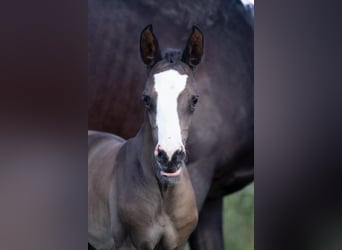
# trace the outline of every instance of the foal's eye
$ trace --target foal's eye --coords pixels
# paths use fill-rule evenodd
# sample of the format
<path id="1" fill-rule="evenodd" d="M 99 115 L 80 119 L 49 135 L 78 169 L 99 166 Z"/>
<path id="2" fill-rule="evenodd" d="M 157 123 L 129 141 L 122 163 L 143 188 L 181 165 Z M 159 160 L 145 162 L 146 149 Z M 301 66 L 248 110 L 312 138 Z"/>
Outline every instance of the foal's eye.
<path id="1" fill-rule="evenodd" d="M 144 102 L 146 108 L 149 109 L 150 109 L 152 105 L 152 101 L 150 96 L 146 95 L 143 95 L 142 98 Z"/>
<path id="2" fill-rule="evenodd" d="M 197 105 L 199 97 L 198 95 L 193 95 L 191 99 L 191 107 L 194 108 L 195 108 L 196 104 Z"/>

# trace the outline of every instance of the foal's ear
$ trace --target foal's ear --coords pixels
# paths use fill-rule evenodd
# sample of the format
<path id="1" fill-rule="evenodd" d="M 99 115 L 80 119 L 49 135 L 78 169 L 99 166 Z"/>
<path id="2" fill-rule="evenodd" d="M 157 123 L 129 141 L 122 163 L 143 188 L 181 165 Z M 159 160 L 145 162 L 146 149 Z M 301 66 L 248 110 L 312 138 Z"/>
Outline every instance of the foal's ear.
<path id="1" fill-rule="evenodd" d="M 203 53 L 203 47 L 204 43 L 203 38 L 203 34 L 198 27 L 194 26 L 193 26 L 191 35 L 190 36 L 188 40 L 182 56 L 182 61 L 188 64 L 192 69 L 200 63 Z"/>
<path id="2" fill-rule="evenodd" d="M 160 60 L 161 60 L 161 55 L 157 39 L 155 35 L 154 36 L 152 26 L 151 24 L 144 28 L 145 29 L 141 32 L 140 41 L 140 51 L 141 57 L 143 61 L 146 65 L 151 66 L 156 62 Z"/>

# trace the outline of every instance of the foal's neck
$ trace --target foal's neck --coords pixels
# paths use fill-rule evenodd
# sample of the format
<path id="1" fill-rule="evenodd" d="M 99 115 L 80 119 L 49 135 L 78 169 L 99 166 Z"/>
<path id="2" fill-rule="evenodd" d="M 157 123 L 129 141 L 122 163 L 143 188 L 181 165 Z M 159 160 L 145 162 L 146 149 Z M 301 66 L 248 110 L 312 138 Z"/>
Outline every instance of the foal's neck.
<path id="1" fill-rule="evenodd" d="M 149 123 L 147 115 L 145 113 L 144 121 L 140 129 L 137 134 L 134 138 L 134 144 L 137 160 L 139 163 L 139 172 L 142 173 L 144 181 L 149 182 L 156 178 L 155 173 L 154 159 L 153 152 L 154 154 L 152 131 L 151 127 Z"/>
<path id="2" fill-rule="evenodd" d="M 136 136 L 139 142 L 139 148 L 140 162 L 145 168 L 148 163 L 150 165 L 149 169 L 153 170 L 154 166 L 151 164 L 154 164 L 153 158 L 154 150 L 154 144 L 152 134 L 152 129 L 150 123 L 149 123 L 147 115 L 145 114 L 143 125 Z"/>

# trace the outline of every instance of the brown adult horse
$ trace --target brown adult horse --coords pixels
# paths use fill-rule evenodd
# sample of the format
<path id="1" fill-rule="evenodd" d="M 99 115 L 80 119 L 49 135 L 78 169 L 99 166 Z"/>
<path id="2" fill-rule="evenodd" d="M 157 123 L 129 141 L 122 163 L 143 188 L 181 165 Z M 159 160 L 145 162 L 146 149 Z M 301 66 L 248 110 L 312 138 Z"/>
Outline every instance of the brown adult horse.
<path id="1" fill-rule="evenodd" d="M 148 67 L 148 78 L 143 93 L 143 98 L 146 109 L 143 125 L 135 137 L 127 141 L 111 134 L 92 131 L 88 132 L 88 238 L 89 244 L 97 249 L 113 249 L 178 250 L 183 249 L 190 235 L 197 224 L 198 216 L 195 197 L 189 176 L 185 165 L 186 145 L 189 129 L 198 98 L 193 70 L 200 63 L 203 52 L 203 36 L 200 30 L 194 27 L 182 56 L 178 50 L 169 50 L 163 59 L 159 50 L 158 43 L 150 25 L 142 32 L 140 42 L 141 54 L 143 61 Z"/>
<path id="2" fill-rule="evenodd" d="M 187 31 L 193 24 L 197 24 L 205 35 L 205 58 L 196 71 L 198 92 L 201 97 L 198 106 L 199 112 L 195 112 L 188 140 L 188 161 L 187 166 L 194 189 L 200 214 L 197 228 L 190 238 L 191 249 L 223 249 L 222 230 L 222 200 L 224 196 L 242 188 L 253 180 L 253 146 L 254 142 L 253 91 L 253 57 L 254 53 L 252 28 L 241 14 L 239 1 L 229 0 L 201 0 L 197 1 L 177 0 L 160 2 L 153 0 L 132 1 L 88 0 L 89 79 L 88 88 L 89 93 L 88 120 L 89 129 L 111 132 L 126 138 L 132 137 L 136 134 L 143 119 L 143 112 L 140 98 L 146 74 L 139 61 L 137 42 L 142 26 L 147 23 L 152 23 L 162 46 L 182 48 L 188 36 Z"/>

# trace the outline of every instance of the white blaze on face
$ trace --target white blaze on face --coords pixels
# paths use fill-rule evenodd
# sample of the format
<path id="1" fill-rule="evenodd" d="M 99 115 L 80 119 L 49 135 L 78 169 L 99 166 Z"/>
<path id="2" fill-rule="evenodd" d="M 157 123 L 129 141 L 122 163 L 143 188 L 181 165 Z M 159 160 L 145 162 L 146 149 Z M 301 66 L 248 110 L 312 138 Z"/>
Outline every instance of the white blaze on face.
<path id="1" fill-rule="evenodd" d="M 157 94 L 156 117 L 156 122 L 158 129 L 158 144 L 160 148 L 164 150 L 168 156 L 170 161 L 174 152 L 178 150 L 183 146 L 177 107 L 178 102 L 177 101 L 180 94 L 184 89 L 186 85 L 188 75 L 182 75 L 177 71 L 171 69 L 154 75 L 155 89 Z"/>

